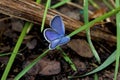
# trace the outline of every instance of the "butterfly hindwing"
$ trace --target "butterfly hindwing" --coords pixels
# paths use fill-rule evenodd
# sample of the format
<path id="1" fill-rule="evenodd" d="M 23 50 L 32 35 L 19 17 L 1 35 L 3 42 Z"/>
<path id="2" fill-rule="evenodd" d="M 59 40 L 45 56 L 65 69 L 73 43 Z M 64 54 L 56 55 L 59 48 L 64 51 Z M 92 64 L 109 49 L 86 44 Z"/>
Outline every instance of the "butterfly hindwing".
<path id="1" fill-rule="evenodd" d="M 58 34 L 63 35 L 65 34 L 64 24 L 61 17 L 58 15 L 57 15 L 51 20 L 50 25 L 50 27 L 58 33 Z"/>
<path id="2" fill-rule="evenodd" d="M 51 41 L 49 45 L 49 49 L 52 50 L 56 48 L 56 45 L 57 47 L 61 39 L 57 39 L 52 41 Z"/>
<path id="3" fill-rule="evenodd" d="M 49 49 L 54 50 L 52 49 L 56 49 L 54 48 L 59 45 L 59 46 L 67 43 L 70 41 L 70 37 L 66 36 L 64 37 L 62 37 L 57 39 L 50 42 Z"/>
<path id="4" fill-rule="evenodd" d="M 70 41 L 70 37 L 69 36 L 65 36 L 63 37 L 62 37 L 59 43 L 59 45 L 62 45 L 68 43 Z"/>

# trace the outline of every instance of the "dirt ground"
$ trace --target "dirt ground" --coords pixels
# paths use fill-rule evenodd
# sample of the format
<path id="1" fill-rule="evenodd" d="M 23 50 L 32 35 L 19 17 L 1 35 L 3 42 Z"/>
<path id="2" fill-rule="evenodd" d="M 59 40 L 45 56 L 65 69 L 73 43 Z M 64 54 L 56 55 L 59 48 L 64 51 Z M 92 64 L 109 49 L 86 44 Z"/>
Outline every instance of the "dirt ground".
<path id="1" fill-rule="evenodd" d="M 62 46 L 61 47 L 63 50 L 71 59 L 76 66 L 77 67 L 77 71 L 73 71 L 68 63 L 64 60 L 63 56 L 60 51 L 56 49 L 48 52 L 47 56 L 46 56 L 41 60 L 28 72 L 19 80 L 93 80 L 94 78 L 94 74 L 89 76 L 83 77 L 82 78 L 68 79 L 68 76 L 77 76 L 88 72 L 94 69 L 100 65 L 96 60 L 92 53 L 86 38 L 85 36 L 80 36 L 76 35 L 71 38 L 71 39 L 69 43 Z M 9 75 L 7 80 L 12 80 L 22 69 L 43 52 L 47 49 L 49 44 L 42 35 L 44 34 L 40 32 L 40 25 L 35 24 L 28 34 L 26 36 L 20 48 L 11 70 L 10 71 Z M 12 52 L 24 25 L 25 21 L 11 17 L 7 16 L 3 14 L 0 14 L 0 53 L 3 54 L 7 54 L 9 55 L 0 57 L 0 77 L 1 77 L 9 59 L 11 52 Z M 92 38 L 92 41 L 101 59 L 102 64 L 116 48 L 116 42 L 110 42 L 108 37 L 108 41 L 103 39 Z M 95 24 L 91 29 L 93 31 L 97 33 L 101 33 L 102 32 L 106 33 L 115 37 L 116 35 L 115 16 L 111 16 L 113 17 L 109 17 L 110 21 L 105 20 Z M 55 9 L 59 12 L 60 12 L 65 15 L 80 21 L 84 23 L 83 20 L 83 14 L 82 12 L 83 10 L 69 3 Z M 90 4 L 89 6 L 89 10 L 93 13 L 92 16 L 89 12 L 89 20 L 91 21 L 107 12 L 110 11 L 106 5 L 100 0 L 96 1 L 100 7 L 100 9 L 98 9 L 94 7 Z M 99 80 L 113 80 L 114 73 L 115 63 L 114 63 L 109 66 L 103 70 L 97 73 Z M 70 3 L 73 3 L 80 6 L 84 6 L 82 0 L 74 0 Z M 58 1 L 52 0 L 52 5 L 56 3 Z M 72 33 L 70 31 L 66 30 L 66 34 Z M 118 80 L 120 80 L 120 73 L 118 73 Z"/>

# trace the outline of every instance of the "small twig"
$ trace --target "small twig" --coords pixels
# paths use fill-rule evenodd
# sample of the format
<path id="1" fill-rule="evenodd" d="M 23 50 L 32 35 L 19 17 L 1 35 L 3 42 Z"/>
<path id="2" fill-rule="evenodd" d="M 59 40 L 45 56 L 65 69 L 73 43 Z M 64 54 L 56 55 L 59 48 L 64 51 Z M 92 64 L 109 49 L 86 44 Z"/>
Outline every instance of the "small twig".
<path id="1" fill-rule="evenodd" d="M 12 18 L 8 16 L 9 17 L 1 18 L 0 21 L 1 22 Z"/>

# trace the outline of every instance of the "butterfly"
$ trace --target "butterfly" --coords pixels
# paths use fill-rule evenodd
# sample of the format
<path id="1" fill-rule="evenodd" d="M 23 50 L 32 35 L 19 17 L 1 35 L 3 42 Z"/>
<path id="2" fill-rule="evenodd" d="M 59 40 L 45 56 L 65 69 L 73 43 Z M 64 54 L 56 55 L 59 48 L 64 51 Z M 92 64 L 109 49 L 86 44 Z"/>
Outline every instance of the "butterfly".
<path id="1" fill-rule="evenodd" d="M 49 49 L 52 50 L 56 48 L 56 46 L 64 45 L 65 44 L 69 42 L 70 41 L 70 37 L 69 36 L 65 36 L 65 31 L 64 24 L 62 18 L 58 15 L 56 15 L 50 22 L 50 28 L 45 29 L 43 33 L 43 34 L 45 38 L 50 44 L 49 45 Z"/>

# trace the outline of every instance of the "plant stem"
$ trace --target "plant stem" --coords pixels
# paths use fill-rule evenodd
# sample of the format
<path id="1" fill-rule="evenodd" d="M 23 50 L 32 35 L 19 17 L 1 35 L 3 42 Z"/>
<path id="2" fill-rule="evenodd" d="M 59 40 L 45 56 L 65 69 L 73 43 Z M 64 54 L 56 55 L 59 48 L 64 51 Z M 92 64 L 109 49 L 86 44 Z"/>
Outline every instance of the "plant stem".
<path id="1" fill-rule="evenodd" d="M 116 56 L 116 63 L 115 67 L 114 80 L 117 80 L 117 76 L 119 68 L 119 64 L 120 56 L 120 12 L 116 14 L 116 21 L 117 31 L 116 29 L 117 33 L 117 43 Z M 116 7 L 119 7 L 120 5 L 120 0 L 118 0 L 114 1 L 116 2 Z"/>
<path id="2" fill-rule="evenodd" d="M 47 1 L 44 13 L 42 21 L 41 29 L 41 33 L 43 31 L 46 18 L 47 12 L 51 2 L 51 0 L 47 0 Z"/>

